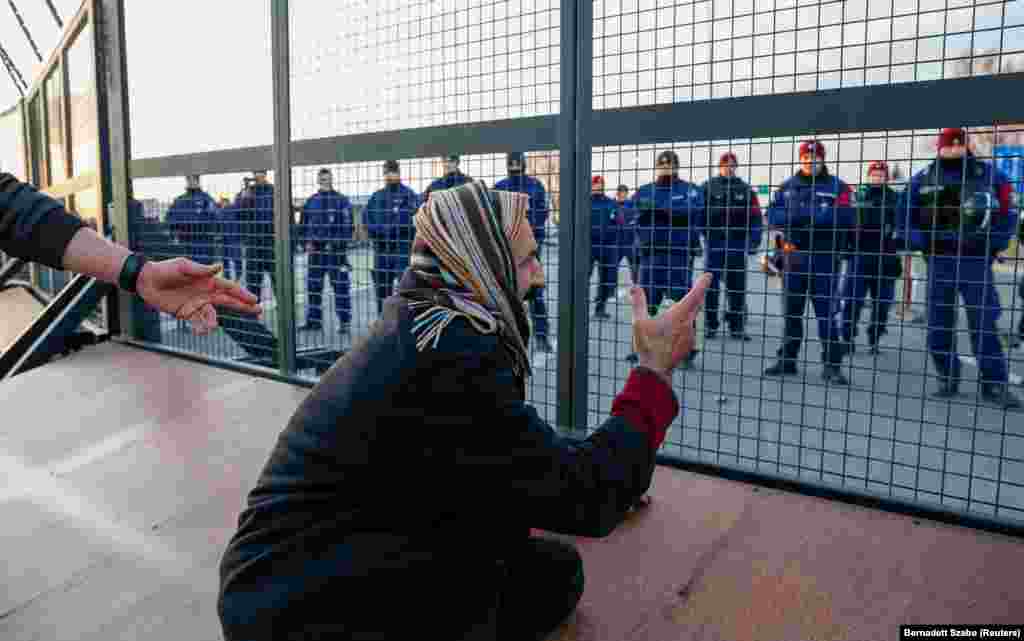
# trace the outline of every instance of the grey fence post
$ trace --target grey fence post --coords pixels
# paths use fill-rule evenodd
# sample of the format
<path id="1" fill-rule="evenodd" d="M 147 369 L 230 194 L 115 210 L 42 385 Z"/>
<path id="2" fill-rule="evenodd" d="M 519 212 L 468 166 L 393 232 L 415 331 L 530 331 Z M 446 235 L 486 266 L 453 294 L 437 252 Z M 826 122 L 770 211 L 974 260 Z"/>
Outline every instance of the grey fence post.
<path id="1" fill-rule="evenodd" d="M 291 158 L 289 9 L 288 0 L 273 0 L 271 21 L 274 112 L 273 164 L 275 177 L 274 200 L 275 239 L 274 248 L 277 259 L 275 265 L 277 285 L 276 291 L 278 336 L 281 359 L 279 364 L 282 375 L 295 373 L 295 324 L 294 269 L 292 252 L 291 227 L 292 221 Z"/>
<path id="2" fill-rule="evenodd" d="M 560 157 L 560 198 L 559 255 L 558 384 L 557 419 L 559 427 L 571 431 L 586 428 L 588 384 L 588 308 L 590 237 L 589 230 L 589 178 L 591 171 L 591 149 L 587 135 L 592 109 L 592 3 L 586 0 L 564 1 L 561 6 L 561 106 L 559 129 Z"/>

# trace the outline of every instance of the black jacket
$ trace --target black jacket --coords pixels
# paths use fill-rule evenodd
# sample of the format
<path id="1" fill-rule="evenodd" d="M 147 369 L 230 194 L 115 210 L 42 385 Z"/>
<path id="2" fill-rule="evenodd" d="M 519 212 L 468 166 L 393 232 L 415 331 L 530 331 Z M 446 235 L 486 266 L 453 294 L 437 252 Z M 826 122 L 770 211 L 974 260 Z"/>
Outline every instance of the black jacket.
<path id="1" fill-rule="evenodd" d="M 435 577 L 437 590 L 444 595 L 470 569 L 498 565 L 505 550 L 528 537 L 530 528 L 594 537 L 609 535 L 651 483 L 655 459 L 646 433 L 614 416 L 584 442 L 561 439 L 524 401 L 524 393 L 495 337 L 479 335 L 461 318 L 449 325 L 437 347 L 418 353 L 410 330 L 412 318 L 404 298 L 390 297 L 371 335 L 336 363 L 293 414 L 264 467 L 221 562 L 221 583 L 218 607 L 227 640 L 260 637 L 272 629 L 299 629 L 310 616 L 319 595 L 330 594 L 331 614 L 343 622 L 380 606 L 372 600 L 413 580 L 415 570 Z M 431 630 L 453 629 L 466 614 L 456 602 L 436 616 L 454 619 L 427 624 Z M 379 622 L 389 639 L 402 625 L 423 626 L 421 621 L 402 622 L 400 614 Z M 485 595 L 495 586 L 477 583 L 472 589 Z"/>
<path id="2" fill-rule="evenodd" d="M 9 174 L 0 172 L 0 250 L 13 257 L 38 263 L 58 269 L 63 269 L 63 257 L 67 246 L 73 237 L 85 223 L 79 218 L 68 213 L 58 201 L 37 191 L 35 187 L 21 182 Z"/>

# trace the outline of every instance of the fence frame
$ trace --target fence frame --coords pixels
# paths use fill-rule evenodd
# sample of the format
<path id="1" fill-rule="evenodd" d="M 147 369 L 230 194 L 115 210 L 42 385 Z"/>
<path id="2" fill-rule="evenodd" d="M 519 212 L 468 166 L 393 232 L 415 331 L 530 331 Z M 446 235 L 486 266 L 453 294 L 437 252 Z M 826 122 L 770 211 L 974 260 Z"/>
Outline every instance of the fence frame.
<path id="1" fill-rule="evenodd" d="M 273 145 L 132 160 L 130 149 L 123 0 L 89 0 L 98 3 L 105 28 L 93 34 L 106 45 L 101 88 L 109 121 L 110 166 L 105 168 L 114 197 L 113 219 L 119 228 L 127 228 L 126 203 L 133 179 L 240 171 L 274 167 L 277 178 L 275 205 L 279 287 L 282 300 L 293 301 L 288 222 L 291 218 L 290 182 L 292 166 L 435 156 L 457 149 L 465 154 L 560 150 L 561 218 L 568 223 L 559 225 L 559 266 L 557 410 L 557 422 L 564 431 L 586 430 L 588 399 L 589 237 L 591 156 L 596 147 L 899 130 L 938 128 L 949 125 L 988 126 L 1024 121 L 1022 103 L 1005 99 L 1024 83 L 1024 73 L 1014 73 L 620 108 L 593 111 L 593 3 L 582 0 L 561 1 L 560 113 L 554 115 L 291 141 L 290 136 L 289 1 L 271 0 L 272 67 L 275 103 Z M 680 458 L 674 455 L 658 455 L 659 463 L 700 472 L 980 529 L 1024 536 L 1024 527 L 999 519 L 811 482 Z M 279 311 L 279 335 L 288 357 L 282 359 L 279 371 L 233 363 L 122 337 L 121 341 L 239 371 L 311 387 L 294 372 L 295 313 L 287 303 Z M 28 132 L 27 99 L 21 103 L 23 128 Z M 124 313 L 121 327 L 132 327 Z M 44 75 L 32 86 L 35 93 Z"/>

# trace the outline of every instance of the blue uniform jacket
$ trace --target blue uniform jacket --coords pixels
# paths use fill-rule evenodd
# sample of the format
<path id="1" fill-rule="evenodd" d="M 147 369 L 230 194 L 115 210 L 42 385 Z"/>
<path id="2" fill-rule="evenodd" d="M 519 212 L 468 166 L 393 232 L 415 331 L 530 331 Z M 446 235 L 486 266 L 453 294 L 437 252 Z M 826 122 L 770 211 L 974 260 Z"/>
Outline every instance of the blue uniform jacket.
<path id="1" fill-rule="evenodd" d="M 619 241 L 619 226 L 616 221 L 619 209 L 618 202 L 604 194 L 592 194 L 591 207 L 591 246 L 595 249 L 616 247 Z"/>
<path id="2" fill-rule="evenodd" d="M 856 216 L 851 200 L 851 190 L 848 184 L 837 177 L 824 173 L 811 177 L 799 172 L 784 182 L 776 192 L 768 211 L 768 221 L 770 225 L 781 228 L 787 241 L 795 245 L 798 250 L 819 253 L 845 250 L 849 231 L 855 226 Z"/>
<path id="3" fill-rule="evenodd" d="M 545 187 L 541 181 L 532 176 L 523 174 L 514 176 L 508 176 L 495 184 L 494 189 L 504 191 L 523 193 L 529 195 L 529 208 L 528 217 L 537 242 L 541 243 L 545 240 L 546 230 L 545 226 L 548 218 L 549 212 Z"/>
<path id="4" fill-rule="evenodd" d="M 398 241 L 411 241 L 415 233 L 411 220 L 420 205 L 420 197 L 407 185 L 399 184 L 394 186 L 387 186 L 372 195 L 365 209 L 365 221 L 368 233 L 378 251 L 396 251 Z"/>
<path id="5" fill-rule="evenodd" d="M 671 183 L 650 183 L 639 188 L 630 200 L 636 211 L 633 225 L 636 232 L 640 252 L 645 255 L 653 253 L 686 254 L 700 244 L 699 231 L 705 224 L 706 217 L 704 195 L 698 186 L 675 177 Z"/>
<path id="6" fill-rule="evenodd" d="M 343 252 L 346 248 L 346 243 L 353 238 L 353 215 L 351 202 L 346 196 L 334 190 L 318 192 L 310 197 L 303 206 L 297 231 L 297 237 L 300 242 L 311 242 L 322 247 L 326 243 L 336 244 L 334 251 Z"/>
<path id="7" fill-rule="evenodd" d="M 243 244 L 252 247 L 272 247 L 274 237 L 274 214 L 273 210 L 274 192 L 274 186 L 270 183 L 261 185 L 254 184 L 239 194 L 233 209 L 236 217 L 238 230 Z"/>
<path id="8" fill-rule="evenodd" d="M 1010 181 L 1003 173 L 970 155 L 965 161 L 945 166 L 938 160 L 913 176 L 908 187 L 900 196 L 898 208 L 897 238 L 906 241 L 910 249 L 939 254 L 958 254 L 980 256 L 991 255 L 1005 250 L 1018 223 L 1018 207 L 1016 194 Z M 951 214 L 960 221 L 954 225 L 945 224 L 940 218 L 945 214 Z M 944 202 L 950 198 L 967 206 L 958 209 L 953 202 Z M 973 209 L 972 216 L 965 216 L 967 209 Z"/>
<path id="9" fill-rule="evenodd" d="M 219 210 L 214 200 L 201 188 L 187 191 L 176 199 L 168 210 L 166 217 L 167 225 L 176 238 L 182 243 L 193 245 L 213 243 L 213 237 L 221 234 L 218 214 Z"/>
<path id="10" fill-rule="evenodd" d="M 710 248 L 725 248 L 749 251 L 758 247 L 761 242 L 763 226 L 760 205 L 757 195 L 746 182 L 737 177 L 715 176 L 704 183 L 701 188 L 707 203 L 708 211 L 704 232 L 705 240 Z"/>

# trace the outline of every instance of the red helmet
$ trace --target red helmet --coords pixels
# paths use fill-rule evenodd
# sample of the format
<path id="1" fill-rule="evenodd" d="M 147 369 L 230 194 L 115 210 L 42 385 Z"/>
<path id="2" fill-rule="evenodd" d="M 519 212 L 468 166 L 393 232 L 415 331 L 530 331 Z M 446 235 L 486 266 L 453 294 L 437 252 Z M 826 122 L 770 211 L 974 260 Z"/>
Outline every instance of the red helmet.
<path id="1" fill-rule="evenodd" d="M 945 128 L 941 131 L 936 144 L 936 148 L 939 149 L 952 146 L 957 143 L 967 145 L 967 133 L 961 128 Z"/>
<path id="2" fill-rule="evenodd" d="M 729 162 L 732 162 L 738 165 L 738 161 L 736 155 L 731 151 L 725 153 L 721 155 L 719 162 L 719 166 L 724 165 Z"/>
<path id="3" fill-rule="evenodd" d="M 818 140 L 810 139 L 812 140 L 807 140 L 802 143 L 799 149 L 799 156 L 802 157 L 805 155 L 814 154 L 815 156 L 824 160 L 826 156 L 825 147 Z"/>
<path id="4" fill-rule="evenodd" d="M 593 186 L 602 185 L 602 187 L 605 183 L 603 176 L 599 175 L 592 177 L 592 188 Z"/>

